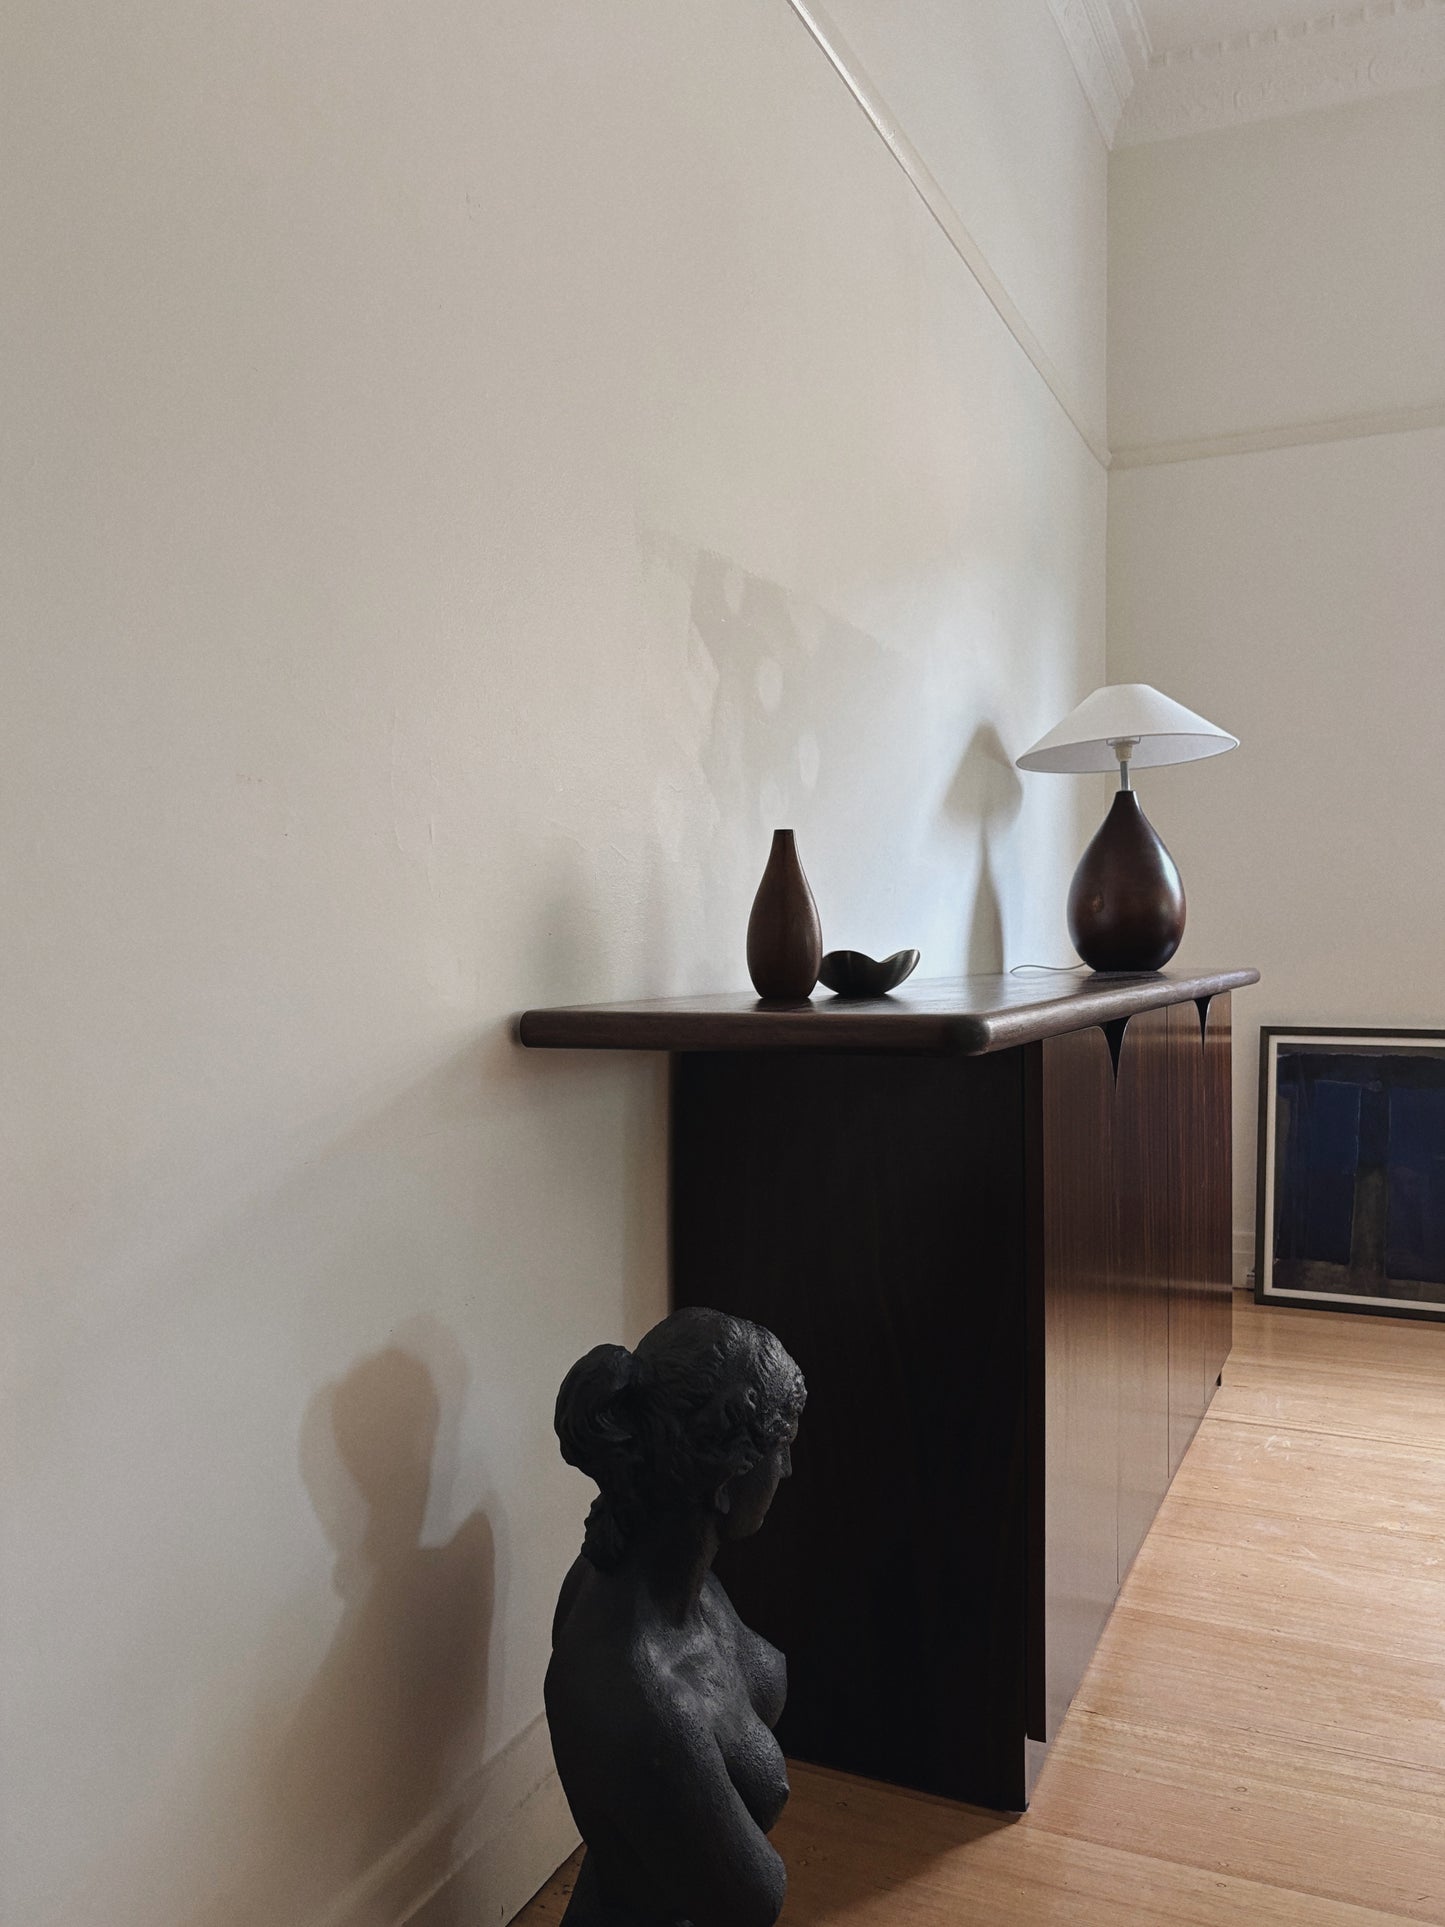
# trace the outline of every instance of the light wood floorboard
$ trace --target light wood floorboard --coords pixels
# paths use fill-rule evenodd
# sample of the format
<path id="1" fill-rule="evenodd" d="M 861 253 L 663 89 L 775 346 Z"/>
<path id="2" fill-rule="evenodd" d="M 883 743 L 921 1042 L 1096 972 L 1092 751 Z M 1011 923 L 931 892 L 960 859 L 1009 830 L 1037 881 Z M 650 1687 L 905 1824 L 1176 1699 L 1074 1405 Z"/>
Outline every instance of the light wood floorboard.
<path id="1" fill-rule="evenodd" d="M 1445 1924 L 1445 1326 L 1336 1314 L 1264 1309 L 1236 1298 L 1234 1350 L 1219 1394 L 1167 1497 L 1046 1765 L 1029 1814 L 1017 1822 L 798 1765 L 792 1800 L 775 1837 L 791 1868 L 786 1927 L 1155 1927 L 1167 1922 L 1206 1927 L 1374 1927 L 1407 1921 Z M 566 1868 L 519 1918 L 528 1927 L 556 1927 L 572 1884 Z"/>

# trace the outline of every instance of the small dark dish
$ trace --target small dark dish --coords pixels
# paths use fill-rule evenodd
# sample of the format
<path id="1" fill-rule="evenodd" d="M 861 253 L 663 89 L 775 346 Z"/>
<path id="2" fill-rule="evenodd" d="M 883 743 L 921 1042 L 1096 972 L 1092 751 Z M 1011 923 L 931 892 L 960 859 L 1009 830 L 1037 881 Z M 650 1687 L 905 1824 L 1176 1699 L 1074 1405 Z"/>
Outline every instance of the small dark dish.
<path id="1" fill-rule="evenodd" d="M 883 996 L 896 988 L 916 970 L 921 955 L 917 949 L 906 949 L 879 961 L 858 952 L 847 950 L 828 952 L 822 960 L 818 979 L 841 998 L 867 998 Z"/>

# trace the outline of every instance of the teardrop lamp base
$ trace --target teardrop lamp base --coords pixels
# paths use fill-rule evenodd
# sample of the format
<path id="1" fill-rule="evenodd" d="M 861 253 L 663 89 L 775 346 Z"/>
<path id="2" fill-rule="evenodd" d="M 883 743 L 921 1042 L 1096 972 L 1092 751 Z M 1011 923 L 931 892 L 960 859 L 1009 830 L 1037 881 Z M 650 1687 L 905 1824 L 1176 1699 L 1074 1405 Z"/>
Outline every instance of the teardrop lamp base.
<path id="1" fill-rule="evenodd" d="M 1143 812 L 1133 789 L 1116 792 L 1108 815 L 1083 854 L 1070 886 L 1067 909 L 1069 935 L 1081 960 L 1098 973 L 1142 973 L 1160 970 L 1177 952 L 1185 928 L 1186 902 L 1179 872 L 1167 848 Z"/>

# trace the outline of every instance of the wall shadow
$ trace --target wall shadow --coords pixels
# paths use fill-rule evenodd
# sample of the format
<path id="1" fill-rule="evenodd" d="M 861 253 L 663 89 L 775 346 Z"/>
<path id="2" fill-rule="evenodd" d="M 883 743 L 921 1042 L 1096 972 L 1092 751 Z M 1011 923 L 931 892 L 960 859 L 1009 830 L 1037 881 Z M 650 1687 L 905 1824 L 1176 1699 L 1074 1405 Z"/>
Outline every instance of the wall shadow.
<path id="1" fill-rule="evenodd" d="M 258 1816 L 266 1846 L 263 1865 L 253 1866 L 187 1927 L 285 1927 L 333 1916 L 361 1927 L 393 1923 L 398 1882 L 410 1898 L 448 1871 L 456 1819 L 437 1817 L 465 1736 L 483 1719 L 495 1583 L 493 1530 L 484 1512 L 475 1509 L 443 1544 L 424 1544 L 427 1515 L 450 1471 L 468 1371 L 459 1346 L 436 1320 L 419 1319 L 312 1397 L 299 1438 L 300 1470 L 315 1511 L 337 1556 L 332 1579 L 343 1609 L 326 1655 L 302 1698 L 258 1751 Z M 433 1927 L 453 1927 L 442 1895 L 427 1918 Z"/>
<path id="2" fill-rule="evenodd" d="M 1003 969 L 1005 952 L 1002 905 L 996 873 L 997 847 L 1019 813 L 1023 798 L 1022 784 L 995 726 L 984 722 L 975 729 L 943 802 L 943 814 L 978 837 L 979 854 L 978 880 L 969 919 L 963 967 L 967 975 L 997 973 Z"/>

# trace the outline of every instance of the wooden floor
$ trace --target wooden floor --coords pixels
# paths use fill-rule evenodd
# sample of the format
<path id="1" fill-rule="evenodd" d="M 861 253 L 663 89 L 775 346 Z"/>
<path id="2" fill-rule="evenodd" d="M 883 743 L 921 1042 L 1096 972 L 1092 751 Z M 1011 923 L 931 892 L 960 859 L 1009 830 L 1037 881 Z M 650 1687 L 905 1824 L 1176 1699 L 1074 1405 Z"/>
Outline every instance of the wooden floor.
<path id="1" fill-rule="evenodd" d="M 793 1797 L 775 1838 L 791 1869 L 785 1927 L 1064 1927 L 1152 1927 L 1164 1923 L 1354 1927 L 1401 1921 L 1445 1923 L 1445 1327 L 1376 1318 L 1262 1309 L 1237 1296 L 1234 1352 L 1208 1418 L 1174 1482 L 1045 1768 L 1029 1815 L 1014 1821 L 799 1766 L 792 1770 Z M 530 1927 L 560 1922 L 571 1880 L 566 1868 L 519 1918 Z"/>

